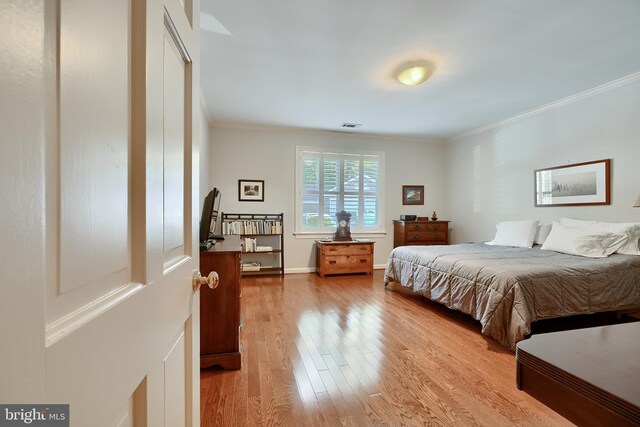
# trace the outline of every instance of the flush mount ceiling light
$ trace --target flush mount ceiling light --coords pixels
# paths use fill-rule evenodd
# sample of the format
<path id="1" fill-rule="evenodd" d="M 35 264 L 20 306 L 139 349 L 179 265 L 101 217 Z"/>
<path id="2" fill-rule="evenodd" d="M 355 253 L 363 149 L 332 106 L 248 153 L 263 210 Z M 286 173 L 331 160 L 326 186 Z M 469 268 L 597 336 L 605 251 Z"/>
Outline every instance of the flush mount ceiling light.
<path id="1" fill-rule="evenodd" d="M 408 86 L 415 86 L 420 84 L 427 80 L 433 74 L 434 66 L 429 62 L 424 61 L 420 62 L 413 61 L 400 66 L 396 72 L 396 78 L 401 83 Z"/>

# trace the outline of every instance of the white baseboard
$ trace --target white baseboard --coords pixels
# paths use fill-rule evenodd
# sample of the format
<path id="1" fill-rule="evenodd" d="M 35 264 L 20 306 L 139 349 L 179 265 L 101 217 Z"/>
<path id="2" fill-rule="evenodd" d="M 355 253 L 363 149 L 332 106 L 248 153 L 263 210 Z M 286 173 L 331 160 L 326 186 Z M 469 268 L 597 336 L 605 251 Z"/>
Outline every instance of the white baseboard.
<path id="1" fill-rule="evenodd" d="M 304 268 L 286 268 L 285 270 L 285 274 L 296 274 L 309 273 L 313 273 L 316 271 L 315 267 L 306 267 Z M 386 268 L 386 264 L 377 264 L 379 265 L 374 265 L 374 270 L 383 270 Z"/>
<path id="2" fill-rule="evenodd" d="M 308 267 L 304 268 L 285 268 L 285 274 L 296 274 L 307 273 L 311 273 L 315 272 L 315 267 Z"/>

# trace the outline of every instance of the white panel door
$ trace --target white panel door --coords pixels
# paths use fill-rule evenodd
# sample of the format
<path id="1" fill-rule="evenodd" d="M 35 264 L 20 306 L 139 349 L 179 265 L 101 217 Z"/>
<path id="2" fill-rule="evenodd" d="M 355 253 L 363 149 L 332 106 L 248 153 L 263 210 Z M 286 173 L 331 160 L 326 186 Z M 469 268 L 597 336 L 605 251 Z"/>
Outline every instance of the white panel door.
<path id="1" fill-rule="evenodd" d="M 199 107 L 198 40 L 198 1 L 162 0 L 64 0 L 31 2 L 12 0 L 0 2 L 0 74 L 0 124 L 2 143 L 0 147 L 0 229 L 1 239 L 0 338 L 0 403 L 69 404 L 71 426 L 195 426 L 199 424 L 199 293 L 191 288 L 192 275 L 198 268 L 199 253 L 195 236 L 198 221 L 198 157 L 193 110 Z"/>

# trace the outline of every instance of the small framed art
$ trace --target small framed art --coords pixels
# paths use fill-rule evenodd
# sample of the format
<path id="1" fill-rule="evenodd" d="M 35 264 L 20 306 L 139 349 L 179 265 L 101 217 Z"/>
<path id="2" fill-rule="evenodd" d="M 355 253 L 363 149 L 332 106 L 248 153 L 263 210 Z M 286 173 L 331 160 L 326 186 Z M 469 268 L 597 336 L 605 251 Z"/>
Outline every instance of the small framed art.
<path id="1" fill-rule="evenodd" d="M 402 185 L 402 195 L 403 205 L 424 205 L 424 185 Z"/>
<path id="2" fill-rule="evenodd" d="M 239 179 L 238 181 L 239 201 L 253 201 L 264 202 L 264 180 L 257 180 Z"/>

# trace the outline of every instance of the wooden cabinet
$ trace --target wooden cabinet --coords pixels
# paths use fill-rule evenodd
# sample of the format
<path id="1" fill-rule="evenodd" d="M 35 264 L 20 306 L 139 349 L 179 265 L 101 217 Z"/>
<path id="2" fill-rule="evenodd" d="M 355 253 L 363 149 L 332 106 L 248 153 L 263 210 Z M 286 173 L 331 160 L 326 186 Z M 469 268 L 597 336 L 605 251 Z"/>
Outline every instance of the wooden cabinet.
<path id="1" fill-rule="evenodd" d="M 200 253 L 200 270 L 202 275 L 206 276 L 212 271 L 216 271 L 219 276 L 219 284 L 214 290 L 204 285 L 200 289 L 200 356 L 201 368 L 217 365 L 225 369 L 241 369 L 241 358 L 239 342 L 240 322 L 241 270 L 240 272 L 241 252 L 240 238 L 236 236 L 229 236 L 223 241 L 217 243 L 207 250 Z"/>
<path id="2" fill-rule="evenodd" d="M 394 247 L 412 245 L 445 245 L 449 243 L 448 228 L 449 221 L 402 221 L 394 220 Z"/>
<path id="3" fill-rule="evenodd" d="M 374 242 L 369 241 L 365 242 L 357 241 L 325 241 L 317 240 L 316 245 L 317 257 L 316 272 L 322 277 L 329 274 L 364 273 L 373 274 L 373 248 Z"/>

